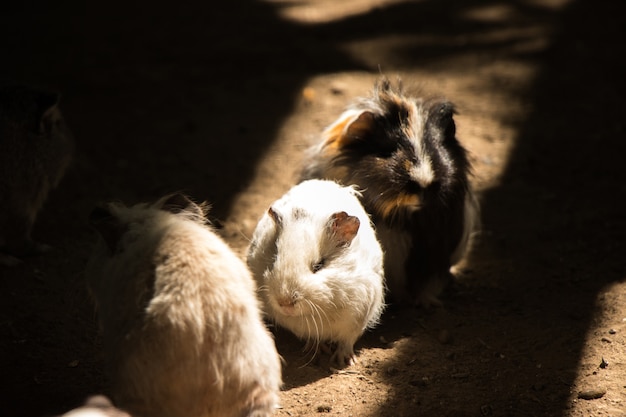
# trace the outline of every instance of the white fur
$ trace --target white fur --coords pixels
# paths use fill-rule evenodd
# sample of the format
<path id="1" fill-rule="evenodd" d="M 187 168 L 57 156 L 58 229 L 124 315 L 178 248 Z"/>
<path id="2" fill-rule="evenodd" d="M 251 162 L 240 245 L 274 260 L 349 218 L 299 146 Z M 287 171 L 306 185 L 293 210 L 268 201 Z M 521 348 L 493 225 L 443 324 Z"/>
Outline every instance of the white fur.
<path id="1" fill-rule="evenodd" d="M 409 135 L 412 144 L 415 151 L 416 158 L 419 163 L 410 170 L 410 174 L 413 180 L 419 184 L 424 188 L 428 187 L 435 179 L 435 174 L 432 167 L 432 161 L 428 151 L 425 147 L 423 140 L 424 134 L 424 127 L 423 106 L 418 106 L 414 103 L 410 103 L 409 108 L 412 110 L 409 116 L 410 120 L 408 124 L 411 128 Z"/>
<path id="2" fill-rule="evenodd" d="M 99 316 L 103 331 L 103 345 L 112 380 L 113 397 L 117 404 L 136 416 L 165 417 L 224 417 L 248 415 L 269 416 L 277 403 L 281 377 L 280 361 L 272 338 L 263 323 L 251 276 L 245 265 L 216 234 L 193 215 L 173 214 L 156 206 L 139 205 L 131 208 L 110 204 L 109 210 L 125 229 L 114 253 L 102 242 L 97 247 L 88 266 L 88 281 L 97 303 Z"/>
<path id="3" fill-rule="evenodd" d="M 434 182 L 435 176 L 434 172 L 432 168 L 432 162 L 430 158 L 426 156 L 422 156 L 418 165 L 413 166 L 410 171 L 410 175 L 413 180 L 418 183 L 421 187 L 426 188 Z"/>
<path id="4" fill-rule="evenodd" d="M 366 329 L 376 324 L 383 309 L 384 291 L 383 254 L 369 217 L 357 197 L 358 193 L 351 187 L 343 187 L 332 181 L 318 180 L 308 180 L 294 187 L 271 206 L 283 218 L 280 228 L 267 212 L 260 220 L 254 233 L 248 253 L 248 263 L 258 284 L 264 302 L 266 314 L 278 324 L 288 329 L 300 338 L 312 342 L 327 341 L 338 342 L 337 350 L 331 359 L 341 366 L 352 363 L 354 359 L 353 345 Z M 338 250 L 325 240 L 324 230 L 332 214 L 341 211 L 359 218 L 360 226 L 357 235 L 348 247 Z M 331 258 L 323 268 L 314 273 L 310 266 L 325 256 Z M 281 306 L 279 301 L 290 298 L 296 301 L 293 306 Z"/>

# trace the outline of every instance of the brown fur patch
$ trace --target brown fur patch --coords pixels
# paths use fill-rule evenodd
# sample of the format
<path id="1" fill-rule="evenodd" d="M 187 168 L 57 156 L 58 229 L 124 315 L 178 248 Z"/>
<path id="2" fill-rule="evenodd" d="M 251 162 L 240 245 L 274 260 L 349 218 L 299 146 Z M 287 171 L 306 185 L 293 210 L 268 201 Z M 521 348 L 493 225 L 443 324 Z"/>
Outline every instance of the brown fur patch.
<path id="1" fill-rule="evenodd" d="M 413 166 L 413 163 L 408 159 L 406 159 L 403 163 L 403 165 L 404 169 L 408 172 L 410 172 Z"/>
<path id="2" fill-rule="evenodd" d="M 335 152 L 341 147 L 341 141 L 345 131 L 346 127 L 352 119 L 352 117 L 345 117 L 341 120 L 339 120 L 328 128 L 325 133 L 326 139 L 324 143 L 324 147 L 326 152 L 330 151 Z"/>
<path id="3" fill-rule="evenodd" d="M 294 220 L 298 220 L 303 219 L 307 217 L 307 213 L 304 209 L 300 208 L 295 208 L 293 211 L 292 216 Z"/>
<path id="4" fill-rule="evenodd" d="M 394 197 L 394 199 L 384 200 L 379 203 L 376 208 L 379 214 L 383 219 L 387 219 L 393 215 L 396 211 L 402 208 L 409 208 L 409 207 L 417 209 L 421 203 L 419 196 L 415 194 L 401 193 Z"/>

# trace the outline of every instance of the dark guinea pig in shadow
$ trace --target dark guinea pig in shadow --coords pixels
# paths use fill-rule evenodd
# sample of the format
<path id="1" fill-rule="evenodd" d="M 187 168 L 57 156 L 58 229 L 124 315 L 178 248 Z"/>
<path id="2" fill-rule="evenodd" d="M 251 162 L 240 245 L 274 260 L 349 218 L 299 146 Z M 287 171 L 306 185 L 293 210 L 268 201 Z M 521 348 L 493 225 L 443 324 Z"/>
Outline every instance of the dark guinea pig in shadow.
<path id="1" fill-rule="evenodd" d="M 74 142 L 73 137 L 65 122 L 59 106 L 59 94 L 25 86 L 12 85 L 0 87 L 0 264 L 9 266 L 19 264 L 23 256 L 40 254 L 50 248 L 46 245 L 34 242 L 31 238 L 31 232 L 37 216 L 50 191 L 59 184 L 72 158 L 74 150 Z"/>
<path id="2" fill-rule="evenodd" d="M 405 94 L 401 85 L 394 87 L 387 78 L 379 80 L 370 96 L 357 99 L 324 132 L 321 142 L 311 149 L 300 179 L 322 178 L 335 180 L 345 185 L 355 185 L 361 192 L 363 205 L 372 218 L 385 253 L 385 269 L 386 283 L 393 301 L 413 303 L 425 306 L 441 304 L 438 298 L 452 278 L 451 267 L 460 261 L 469 249 L 472 237 L 478 225 L 479 206 L 469 181 L 471 168 L 466 150 L 457 139 L 453 104 L 444 99 L 414 97 Z"/>

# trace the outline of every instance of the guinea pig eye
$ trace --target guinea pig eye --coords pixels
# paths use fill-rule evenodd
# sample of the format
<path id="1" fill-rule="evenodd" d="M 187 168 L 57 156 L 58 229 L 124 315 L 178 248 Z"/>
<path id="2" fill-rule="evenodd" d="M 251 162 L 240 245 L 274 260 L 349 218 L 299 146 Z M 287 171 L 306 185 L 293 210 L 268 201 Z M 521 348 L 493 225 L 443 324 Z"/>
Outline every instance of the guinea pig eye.
<path id="1" fill-rule="evenodd" d="M 321 260 L 311 265 L 311 271 L 314 273 L 318 272 L 320 270 L 324 267 L 326 262 L 325 259 L 322 258 Z"/>

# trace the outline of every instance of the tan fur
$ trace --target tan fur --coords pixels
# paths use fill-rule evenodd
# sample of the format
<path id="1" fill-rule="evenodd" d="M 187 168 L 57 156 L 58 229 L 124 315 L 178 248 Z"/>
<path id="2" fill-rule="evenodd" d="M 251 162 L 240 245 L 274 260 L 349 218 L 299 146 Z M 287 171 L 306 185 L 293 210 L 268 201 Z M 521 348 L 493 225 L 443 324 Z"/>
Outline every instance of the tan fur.
<path id="1" fill-rule="evenodd" d="M 125 227 L 116 248 L 112 252 L 102 241 L 96 250 L 88 267 L 88 282 L 97 302 L 103 333 L 103 345 L 111 377 L 113 399 L 117 405 L 139 417 L 216 417 L 269 416 L 276 406 L 281 379 L 280 361 L 270 334 L 262 323 L 253 281 L 246 266 L 213 231 L 184 213 L 173 214 L 160 209 L 156 206 L 141 205 L 129 208 L 109 204 L 110 213 Z"/>

